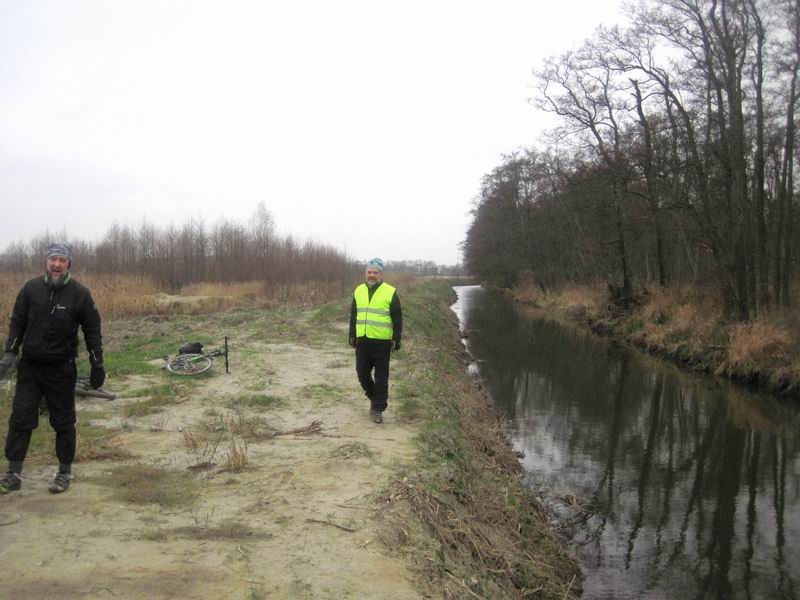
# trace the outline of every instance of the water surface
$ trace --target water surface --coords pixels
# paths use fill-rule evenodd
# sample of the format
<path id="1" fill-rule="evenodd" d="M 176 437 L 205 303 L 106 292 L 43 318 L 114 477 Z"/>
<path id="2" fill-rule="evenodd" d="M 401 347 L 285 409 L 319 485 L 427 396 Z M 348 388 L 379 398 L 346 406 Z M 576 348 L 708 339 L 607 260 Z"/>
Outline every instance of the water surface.
<path id="1" fill-rule="evenodd" d="M 576 543 L 584 577 L 584 598 L 694 598 L 791 599 L 800 597 L 800 418 L 795 406 L 707 376 L 694 374 L 567 325 L 529 315 L 501 295 L 473 286 L 455 288 L 460 298 L 453 308 L 458 315 L 477 371 L 493 401 L 510 420 L 509 434 L 517 450 L 522 451 L 529 484 L 543 495 L 560 516 L 561 531 Z"/>

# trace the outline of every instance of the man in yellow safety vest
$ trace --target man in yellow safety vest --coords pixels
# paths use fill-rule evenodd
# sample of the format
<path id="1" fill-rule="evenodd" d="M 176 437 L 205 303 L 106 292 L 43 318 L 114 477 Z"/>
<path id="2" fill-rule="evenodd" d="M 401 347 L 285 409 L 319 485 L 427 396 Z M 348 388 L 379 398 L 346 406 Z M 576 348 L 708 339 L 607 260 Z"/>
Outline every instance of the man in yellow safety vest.
<path id="1" fill-rule="evenodd" d="M 366 281 L 355 288 L 351 309 L 349 333 L 349 344 L 356 352 L 356 370 L 359 381 L 366 395 L 370 400 L 370 417 L 376 423 L 383 423 L 382 413 L 387 409 L 390 352 L 400 350 L 402 330 L 402 310 L 396 289 L 382 280 L 384 264 L 380 258 L 374 258 L 367 263 L 365 274 Z"/>

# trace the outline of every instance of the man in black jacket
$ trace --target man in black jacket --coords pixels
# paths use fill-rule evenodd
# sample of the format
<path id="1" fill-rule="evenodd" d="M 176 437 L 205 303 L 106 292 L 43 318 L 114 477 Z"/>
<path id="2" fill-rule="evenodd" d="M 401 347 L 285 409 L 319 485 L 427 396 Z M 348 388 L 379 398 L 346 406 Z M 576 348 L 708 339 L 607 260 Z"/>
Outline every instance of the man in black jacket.
<path id="1" fill-rule="evenodd" d="M 27 281 L 17 296 L 12 313 L 4 357 L 0 361 L 0 379 L 12 367 L 21 348 L 21 356 L 17 366 L 17 382 L 5 447 L 5 455 L 9 462 L 8 472 L 0 480 L 0 495 L 20 489 L 22 468 L 33 430 L 38 426 L 38 410 L 42 397 L 46 400 L 50 423 L 56 433 L 56 452 L 60 467 L 49 487 L 50 493 L 66 492 L 71 480 L 71 468 L 76 448 L 75 386 L 77 375 L 75 363 L 78 348 L 77 327 L 82 328 L 91 366 L 90 384 L 94 388 L 101 387 L 105 379 L 102 348 L 101 318 L 88 289 L 73 279 L 70 273 L 72 250 L 68 244 L 53 244 L 48 247 L 46 274 Z"/>
<path id="2" fill-rule="evenodd" d="M 349 329 L 349 345 L 356 350 L 356 368 L 358 379 L 366 395 L 370 400 L 370 416 L 375 423 L 383 423 L 382 413 L 387 409 L 390 352 L 400 350 L 403 322 L 402 309 L 395 287 L 383 282 L 382 275 L 384 265 L 382 259 L 374 258 L 367 263 L 365 274 L 365 282 L 356 287 L 352 302 Z"/>

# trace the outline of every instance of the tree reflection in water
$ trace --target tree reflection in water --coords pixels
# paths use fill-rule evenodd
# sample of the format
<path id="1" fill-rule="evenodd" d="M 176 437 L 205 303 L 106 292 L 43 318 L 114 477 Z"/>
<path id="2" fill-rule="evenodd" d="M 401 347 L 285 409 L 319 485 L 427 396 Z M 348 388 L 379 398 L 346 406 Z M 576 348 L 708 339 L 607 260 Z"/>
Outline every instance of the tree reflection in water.
<path id="1" fill-rule="evenodd" d="M 479 360 L 479 371 L 492 398 L 511 421 L 510 435 L 521 452 L 530 483 L 551 499 L 574 492 L 596 511 L 587 518 L 573 520 L 567 530 L 580 546 L 587 598 L 796 598 L 800 564 L 800 548 L 785 541 L 800 539 L 800 481 L 797 408 L 707 376 L 699 376 L 628 350 L 569 326 L 526 315 L 502 296 L 474 288 L 459 288 L 461 317 L 469 351 Z"/>

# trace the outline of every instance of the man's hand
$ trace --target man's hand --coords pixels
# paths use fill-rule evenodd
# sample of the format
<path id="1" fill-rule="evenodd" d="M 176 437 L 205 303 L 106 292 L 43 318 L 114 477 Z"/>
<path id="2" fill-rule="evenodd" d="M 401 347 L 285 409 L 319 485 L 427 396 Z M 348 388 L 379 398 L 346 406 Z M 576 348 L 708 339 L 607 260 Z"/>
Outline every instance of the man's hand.
<path id="1" fill-rule="evenodd" d="M 16 355 L 10 352 L 6 352 L 0 362 L 0 380 L 4 377 L 6 372 L 15 365 Z"/>
<path id="2" fill-rule="evenodd" d="M 350 337 L 349 340 L 349 344 L 351 348 L 355 349 L 357 345 L 356 338 L 354 337 Z"/>
<path id="3" fill-rule="evenodd" d="M 399 350 L 401 346 L 401 342 L 398 340 L 393 340 L 392 345 L 392 351 L 397 351 Z"/>
<path id="4" fill-rule="evenodd" d="M 95 389 L 101 388 L 103 384 L 106 376 L 103 364 L 95 365 L 91 367 L 90 376 L 90 388 Z"/>

